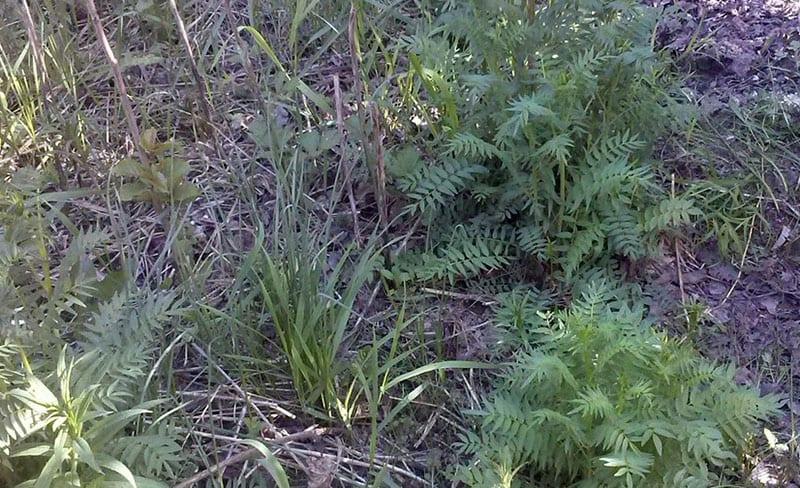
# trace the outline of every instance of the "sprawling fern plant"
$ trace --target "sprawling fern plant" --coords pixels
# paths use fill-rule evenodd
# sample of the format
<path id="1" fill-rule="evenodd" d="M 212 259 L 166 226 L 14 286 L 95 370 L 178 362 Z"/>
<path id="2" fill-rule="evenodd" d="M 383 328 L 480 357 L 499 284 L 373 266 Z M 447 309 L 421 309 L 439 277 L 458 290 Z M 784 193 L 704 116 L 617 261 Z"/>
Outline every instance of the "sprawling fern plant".
<path id="1" fill-rule="evenodd" d="M 174 295 L 153 295 L 136 292 L 118 295 L 103 305 L 75 331 L 79 339 L 74 345 L 64 345 L 57 359 L 48 357 L 47 352 L 31 344 L 25 346 L 8 342 L 0 344 L 0 477 L 7 486 L 133 486 L 163 486 L 154 479 L 175 477 L 182 460 L 180 444 L 165 423 L 144 423 L 137 429 L 133 424 L 163 401 L 143 401 L 147 396 L 141 387 L 147 383 L 157 337 L 176 312 Z"/>
<path id="2" fill-rule="evenodd" d="M 526 3 L 502 0 L 471 0 L 447 3 L 439 20 L 426 32 L 402 41 L 410 60 L 409 75 L 400 82 L 408 99 L 429 107 L 432 139 L 429 158 L 400 147 L 390 160 L 397 187 L 408 199 L 407 213 L 421 216 L 430 225 L 433 251 L 399 262 L 394 278 L 461 278 L 508 264 L 513 256 L 544 263 L 556 276 L 571 281 L 583 267 L 601 264 L 609 258 L 639 259 L 645 255 L 659 230 L 687 222 L 696 212 L 691 202 L 673 199 L 660 203 L 654 200 L 653 177 L 648 156 L 654 140 L 672 126 L 682 109 L 670 92 L 665 66 L 651 47 L 651 36 L 659 14 L 635 1 L 567 0 Z M 496 236 L 510 226 L 499 246 L 486 242 L 487 233 Z M 440 229 L 465 226 L 469 239 Z"/>
<path id="3" fill-rule="evenodd" d="M 712 487 L 725 468 L 737 462 L 737 448 L 742 446 L 755 421 L 776 413 L 776 397 L 760 397 L 755 391 L 735 385 L 733 367 L 717 365 L 702 358 L 686 344 L 665 337 L 642 325 L 641 314 L 622 307 L 599 288 L 594 288 L 567 312 L 534 316 L 524 300 L 506 300 L 508 309 L 498 315 L 519 330 L 529 346 L 523 348 L 480 413 L 481 421 L 478 432 L 464 437 L 463 450 L 474 459 L 459 468 L 457 477 L 471 486 L 579 486 L 584 487 L 645 486 Z"/>

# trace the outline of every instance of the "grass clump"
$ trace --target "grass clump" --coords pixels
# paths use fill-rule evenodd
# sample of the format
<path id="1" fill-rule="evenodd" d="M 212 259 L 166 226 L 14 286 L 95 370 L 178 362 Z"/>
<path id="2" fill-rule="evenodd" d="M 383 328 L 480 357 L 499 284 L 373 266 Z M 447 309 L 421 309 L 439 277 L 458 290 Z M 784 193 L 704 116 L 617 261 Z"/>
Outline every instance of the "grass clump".
<path id="1" fill-rule="evenodd" d="M 272 242 L 270 246 L 259 245 L 250 278 L 260 292 L 259 297 L 274 327 L 274 332 L 291 374 L 293 386 L 303 404 L 312 407 L 318 404 L 330 413 L 339 406 L 339 393 L 338 376 L 348 367 L 341 361 L 342 349 L 351 320 L 355 300 L 364 285 L 371 277 L 376 267 L 378 254 L 371 248 L 362 249 L 351 263 L 351 249 L 346 249 L 335 264 L 329 261 L 334 239 L 329 238 L 330 222 L 323 224 L 321 229 L 314 229 L 314 217 L 305 211 L 302 199 L 302 179 L 293 181 L 287 178 L 285 199 L 279 199 L 273 218 Z M 298 160 L 294 157 L 292 174 L 296 176 Z"/>

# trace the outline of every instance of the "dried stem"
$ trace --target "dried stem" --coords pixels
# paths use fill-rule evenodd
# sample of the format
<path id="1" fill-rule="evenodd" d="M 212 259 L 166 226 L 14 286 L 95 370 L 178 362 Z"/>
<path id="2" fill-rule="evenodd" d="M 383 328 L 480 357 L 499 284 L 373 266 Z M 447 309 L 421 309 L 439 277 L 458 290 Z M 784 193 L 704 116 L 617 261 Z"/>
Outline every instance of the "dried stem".
<path id="1" fill-rule="evenodd" d="M 136 150 L 142 163 L 149 164 L 149 159 L 141 144 L 141 137 L 134 111 L 127 93 L 125 82 L 118 62 L 105 34 L 94 0 L 84 0 L 95 31 L 111 67 L 117 89 L 119 93 L 128 128 Z"/>
<path id="2" fill-rule="evenodd" d="M 46 64 L 42 45 L 39 39 L 30 9 L 27 0 L 20 0 L 20 17 L 25 27 L 28 39 L 33 52 L 38 73 L 40 77 L 43 100 L 46 99 L 47 89 L 48 84 Z"/>
<path id="3" fill-rule="evenodd" d="M 174 488 L 187 488 L 195 486 L 199 482 L 209 477 L 227 467 L 255 457 L 261 456 L 260 450 L 253 448 L 249 448 L 224 460 L 219 463 L 199 472 L 182 482 L 177 484 Z M 295 441 L 311 439 L 320 437 L 326 433 L 326 429 L 316 427 L 275 439 L 265 440 L 272 444 L 280 445 Z"/>
<path id="4" fill-rule="evenodd" d="M 206 96 L 205 82 L 197 66 L 194 56 L 191 44 L 186 31 L 185 26 L 179 11 L 175 0 L 169 0 L 169 5 L 176 23 L 178 30 L 180 36 L 187 54 L 189 63 L 201 101 L 200 103 L 207 121 L 210 124 L 212 120 L 211 116 L 212 112 L 210 104 Z"/>
<path id="5" fill-rule="evenodd" d="M 383 133 L 380 113 L 376 103 L 370 104 L 373 127 L 373 140 L 375 155 L 375 159 L 374 178 L 376 198 L 380 219 L 384 226 L 388 225 L 388 214 L 386 194 L 386 181 L 385 162 L 383 142 Z"/>
<path id="6" fill-rule="evenodd" d="M 339 78 L 338 74 L 333 74 L 334 95 L 337 127 L 339 132 L 341 148 L 340 163 L 340 167 L 346 165 L 345 170 L 345 183 L 353 220 L 353 228 L 355 240 L 360 243 L 361 238 L 356 200 L 354 194 L 352 182 L 352 174 L 354 165 L 354 161 L 347 162 L 347 136 L 344 123 L 344 108 L 343 104 Z"/>
<path id="7" fill-rule="evenodd" d="M 20 0 L 20 17 L 25 27 L 27 37 L 33 53 L 36 71 L 39 77 L 41 102 L 45 112 L 49 112 L 49 96 L 50 88 L 48 78 L 48 73 L 42 44 L 37 33 L 36 28 L 27 0 Z M 65 172 L 60 162 L 56 160 L 53 164 L 58 175 L 59 187 L 66 188 L 67 184 L 67 180 Z"/>

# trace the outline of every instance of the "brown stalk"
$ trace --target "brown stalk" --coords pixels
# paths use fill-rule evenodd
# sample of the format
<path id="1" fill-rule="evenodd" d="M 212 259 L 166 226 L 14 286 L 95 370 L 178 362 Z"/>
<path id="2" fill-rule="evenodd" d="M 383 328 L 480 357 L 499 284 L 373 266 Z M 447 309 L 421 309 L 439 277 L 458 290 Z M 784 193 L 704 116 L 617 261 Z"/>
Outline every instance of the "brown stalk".
<path id="1" fill-rule="evenodd" d="M 341 152 L 339 163 L 341 167 L 345 165 L 345 183 L 353 220 L 353 229 L 356 242 L 361 242 L 361 238 L 358 217 L 358 212 L 352 184 L 352 173 L 354 165 L 354 161 L 346 162 L 347 148 L 347 137 L 344 124 L 344 108 L 343 104 L 339 78 L 338 74 L 333 74 L 334 95 L 337 127 L 340 136 Z"/>
<path id="2" fill-rule="evenodd" d="M 170 0 L 168 2 L 174 18 L 189 61 L 190 68 L 201 100 L 200 104 L 204 113 L 206 120 L 209 124 L 212 122 L 211 114 L 212 112 L 210 104 L 206 96 L 205 83 L 194 58 L 192 47 L 187 34 L 186 29 L 175 0 Z"/>
<path id="3" fill-rule="evenodd" d="M 388 215 L 386 203 L 386 187 L 385 164 L 383 141 L 383 133 L 380 121 L 380 115 L 376 104 L 372 103 L 370 107 L 370 113 L 373 125 L 373 143 L 375 163 L 373 173 L 375 188 L 375 194 L 381 221 L 384 225 L 388 225 Z M 365 91 L 362 80 L 360 67 L 361 63 L 360 52 L 358 45 L 357 18 L 357 11 L 353 2 L 350 11 L 348 25 L 348 38 L 351 57 L 351 63 L 355 96 L 359 121 L 364 127 L 366 119 L 363 113 L 363 108 L 366 104 Z"/>
<path id="4" fill-rule="evenodd" d="M 388 212 L 386 200 L 386 181 L 385 162 L 383 142 L 383 132 L 381 122 L 381 118 L 378 107 L 376 103 L 371 103 L 370 105 L 373 128 L 373 139 L 375 154 L 375 165 L 374 172 L 376 199 L 379 210 L 380 219 L 384 225 L 388 225 Z"/>
<path id="5" fill-rule="evenodd" d="M 48 82 L 47 77 L 47 72 L 44 54 L 42 46 L 37 34 L 35 25 L 27 0 L 20 0 L 20 17 L 25 27 L 28 39 L 31 46 L 39 74 L 41 78 L 42 96 L 46 98 Z"/>
<path id="6" fill-rule="evenodd" d="M 118 62 L 105 34 L 94 0 L 85 0 L 86 6 L 98 39 L 102 46 L 111 68 L 115 81 L 116 87 L 120 95 L 121 104 L 126 117 L 126 122 L 136 150 L 142 163 L 149 164 L 149 159 L 141 144 L 141 136 L 132 105 L 128 96 L 124 79 Z"/>

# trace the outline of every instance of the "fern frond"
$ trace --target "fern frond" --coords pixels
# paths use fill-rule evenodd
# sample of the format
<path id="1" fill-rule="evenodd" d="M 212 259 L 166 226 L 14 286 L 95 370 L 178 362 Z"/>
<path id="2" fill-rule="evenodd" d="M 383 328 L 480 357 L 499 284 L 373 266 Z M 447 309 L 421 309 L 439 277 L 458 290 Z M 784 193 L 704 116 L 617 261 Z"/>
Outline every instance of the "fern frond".
<path id="1" fill-rule="evenodd" d="M 586 160 L 590 167 L 601 165 L 617 161 L 627 161 L 632 154 L 644 147 L 644 142 L 635 134 L 626 131 L 624 133 L 609 137 L 602 138 L 590 148 L 586 154 Z"/>
<path id="2" fill-rule="evenodd" d="M 176 478 L 184 457 L 181 446 L 177 441 L 177 436 L 163 433 L 145 433 L 138 435 L 121 437 L 115 440 L 114 450 L 122 462 L 128 466 L 134 466 L 138 474 L 151 478 L 162 479 L 172 479 Z"/>
<path id="3" fill-rule="evenodd" d="M 558 134 L 548 140 L 535 151 L 536 156 L 546 156 L 558 161 L 566 161 L 572 158 L 572 150 L 575 144 L 573 140 L 568 134 L 562 133 L 563 134 Z"/>
<path id="4" fill-rule="evenodd" d="M 98 392 L 97 397 L 108 409 L 115 410 L 125 407 L 139 390 L 141 379 L 148 373 L 147 369 L 156 336 L 177 312 L 175 293 L 152 294 L 146 293 L 119 293 L 108 302 L 99 305 L 98 310 L 86 324 L 81 332 L 83 339 L 79 344 L 84 353 L 77 361 L 74 374 L 76 387 L 80 389 L 90 388 L 98 383 L 104 386 Z"/>
<path id="5" fill-rule="evenodd" d="M 462 156 L 472 160 L 486 160 L 494 157 L 498 157 L 502 154 L 493 144 L 486 142 L 470 133 L 461 132 L 453 135 L 447 145 L 447 153 L 454 156 Z"/>
<path id="6" fill-rule="evenodd" d="M 527 126 L 534 118 L 545 117 L 551 117 L 555 115 L 553 111 L 540 103 L 541 101 L 539 96 L 533 94 L 521 96 L 516 100 L 512 102 L 506 110 L 511 113 L 510 117 L 498 127 L 494 140 L 495 144 L 500 147 L 508 146 L 513 139 L 519 135 L 523 128 Z"/>
<path id="7" fill-rule="evenodd" d="M 539 259 L 545 261 L 548 255 L 548 249 L 549 245 L 544 232 L 539 225 L 530 225 L 519 228 L 517 232 L 517 240 L 522 251 Z"/>
<path id="8" fill-rule="evenodd" d="M 666 199 L 661 201 L 658 206 L 648 209 L 645 214 L 645 229 L 649 231 L 661 231 L 671 228 L 676 228 L 691 222 L 693 217 L 697 217 L 702 215 L 702 211 L 697 208 L 692 200 L 677 197 Z"/>
<path id="9" fill-rule="evenodd" d="M 486 168 L 481 165 L 455 161 L 448 161 L 441 166 L 426 166 L 421 168 L 416 172 L 408 177 L 402 179 L 398 182 L 398 186 L 413 202 L 406 207 L 407 211 L 413 214 L 431 211 L 448 204 L 448 200 L 453 197 L 465 188 L 469 182 L 474 181 L 476 176 L 487 172 Z"/>
<path id="10" fill-rule="evenodd" d="M 585 261 L 593 255 L 602 251 L 606 236 L 605 230 L 600 223 L 594 223 L 589 226 L 571 233 L 562 233 L 559 238 L 566 242 L 564 252 L 563 267 L 564 273 L 568 279 L 572 277 Z"/>

